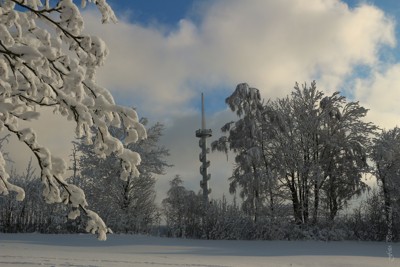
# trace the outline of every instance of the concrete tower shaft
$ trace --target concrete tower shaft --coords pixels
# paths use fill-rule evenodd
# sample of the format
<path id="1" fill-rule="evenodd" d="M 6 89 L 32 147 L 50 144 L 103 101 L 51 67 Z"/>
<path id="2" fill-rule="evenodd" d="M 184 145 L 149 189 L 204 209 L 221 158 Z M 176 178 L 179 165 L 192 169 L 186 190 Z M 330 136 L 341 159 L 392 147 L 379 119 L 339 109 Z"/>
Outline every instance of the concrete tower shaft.
<path id="1" fill-rule="evenodd" d="M 201 98 L 202 116 L 201 125 L 201 129 L 196 131 L 196 137 L 200 138 L 199 143 L 201 150 L 199 157 L 200 162 L 202 163 L 200 167 L 200 174 L 202 175 L 202 179 L 200 185 L 203 191 L 203 200 L 205 207 L 209 201 L 208 196 L 212 190 L 209 188 L 209 181 L 212 175 L 208 174 L 207 168 L 210 166 L 210 161 L 207 160 L 207 154 L 211 151 L 207 147 L 207 138 L 212 136 L 212 129 L 206 129 L 205 113 L 204 108 L 204 96 L 202 92 Z"/>

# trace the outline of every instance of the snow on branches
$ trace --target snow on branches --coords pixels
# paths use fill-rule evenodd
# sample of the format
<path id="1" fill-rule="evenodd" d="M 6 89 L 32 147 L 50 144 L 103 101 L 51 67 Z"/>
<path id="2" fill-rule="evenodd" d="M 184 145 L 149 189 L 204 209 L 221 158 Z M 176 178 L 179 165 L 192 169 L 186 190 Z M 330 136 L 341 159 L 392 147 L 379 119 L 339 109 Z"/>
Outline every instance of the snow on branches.
<path id="1" fill-rule="evenodd" d="M 97 68 L 102 65 L 108 54 L 107 45 L 98 37 L 83 34 L 84 22 L 79 9 L 72 0 L 47 1 L 33 0 L 0 0 L 0 129 L 6 129 L 14 134 L 25 143 L 36 157 L 41 170 L 41 178 L 44 186 L 43 195 L 47 203 L 63 202 L 81 210 L 90 218 L 87 230 L 98 233 L 99 239 L 105 239 L 107 227 L 97 214 L 88 209 L 83 191 L 75 186 L 67 183 L 63 178 L 66 170 L 65 161 L 52 155 L 48 149 L 38 144 L 35 131 L 31 129 L 19 129 L 20 120 L 32 120 L 40 115 L 37 111 L 39 106 L 52 107 L 55 113 L 76 122 L 76 133 L 78 137 L 84 137 L 91 144 L 93 136 L 96 153 L 103 158 L 113 153 L 119 158 L 123 167 L 121 178 L 125 179 L 129 174 L 140 175 L 136 167 L 141 161 L 139 154 L 125 148 L 121 141 L 110 134 L 108 127 L 113 126 L 123 128 L 129 137 L 126 141 L 133 142 L 146 138 L 146 130 L 139 121 L 135 110 L 116 105 L 109 91 L 97 85 L 95 79 Z M 0 194 L 6 195 L 11 191 L 17 192 L 17 200 L 24 200 L 24 190 L 8 182 L 9 176 L 5 169 L 5 161 L 0 153 Z M 117 22 L 115 14 L 105 0 L 88 0 L 96 5 L 102 16 L 102 22 Z M 74 218 L 80 214 L 74 210 L 69 217 Z M 82 0 L 82 8 L 88 1 Z"/>

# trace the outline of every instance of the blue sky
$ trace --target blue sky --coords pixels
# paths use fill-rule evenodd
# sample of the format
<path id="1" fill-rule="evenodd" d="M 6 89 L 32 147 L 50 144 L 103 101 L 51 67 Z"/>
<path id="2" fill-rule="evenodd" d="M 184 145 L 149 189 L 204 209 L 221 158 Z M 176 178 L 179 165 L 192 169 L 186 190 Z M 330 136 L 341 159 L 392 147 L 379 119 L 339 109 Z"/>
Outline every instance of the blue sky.
<path id="1" fill-rule="evenodd" d="M 181 19 L 189 17 L 195 17 L 196 9 L 199 5 L 203 5 L 211 0 L 171 0 L 167 1 L 163 0 L 130 0 L 128 1 L 112 0 L 109 3 L 119 15 L 123 14 L 127 12 L 130 14 L 130 18 L 132 22 L 138 22 L 144 24 L 148 24 L 157 23 L 171 27 L 175 27 L 176 25 Z M 348 7 L 355 8 L 361 4 L 366 3 L 377 6 L 391 16 L 395 17 L 396 19 L 400 17 L 400 2 L 397 0 L 341 0 L 350 6 Z M 400 28 L 398 26 L 395 31 L 398 37 L 400 33 Z"/>
<path id="2" fill-rule="evenodd" d="M 132 21 L 143 23 L 145 24 L 157 22 L 161 24 L 165 24 L 173 27 L 183 18 L 192 16 L 195 12 L 196 6 L 207 1 L 208 0 L 172 0 L 168 1 L 162 0 L 133 0 L 127 1 L 113 0 L 108 2 L 114 8 L 117 13 L 122 14 L 129 8 L 131 13 L 131 17 Z M 342 0 L 352 8 L 356 7 L 363 3 L 367 3 L 372 4 L 382 9 L 387 13 L 395 17 L 400 17 L 400 4 L 398 0 Z"/>
<path id="3" fill-rule="evenodd" d="M 174 27 L 177 23 L 177 22 L 191 13 L 195 1 L 191 0 L 172 0 L 168 1 L 162 0 L 134 0 L 126 1 L 114 0 L 108 2 L 112 5 L 117 13 L 124 13 L 128 7 L 131 11 L 131 20 L 145 24 L 154 23 L 165 24 Z"/>

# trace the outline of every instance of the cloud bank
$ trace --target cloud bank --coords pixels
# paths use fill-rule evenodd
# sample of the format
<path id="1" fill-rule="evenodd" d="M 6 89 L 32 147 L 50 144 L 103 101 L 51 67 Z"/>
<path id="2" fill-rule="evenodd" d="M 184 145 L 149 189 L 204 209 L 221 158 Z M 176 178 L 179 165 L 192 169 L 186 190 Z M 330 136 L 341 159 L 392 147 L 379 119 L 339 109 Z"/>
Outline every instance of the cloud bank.
<path id="1" fill-rule="evenodd" d="M 198 16 L 200 18 L 195 22 L 189 18 L 182 19 L 174 29 L 168 29 L 155 25 L 142 25 L 133 23 L 123 19 L 116 25 L 98 26 L 98 18 L 93 11 L 86 14 L 88 32 L 93 32 L 105 39 L 111 49 L 111 55 L 106 65 L 99 74 L 99 81 L 119 95 L 130 99 L 146 113 L 160 117 L 181 114 L 182 110 L 193 111 L 191 100 L 199 95 L 200 90 L 212 95 L 222 88 L 232 88 L 240 82 L 247 82 L 261 90 L 266 98 L 283 96 L 290 92 L 295 81 L 302 82 L 316 79 L 321 89 L 327 91 L 342 90 L 343 82 L 354 73 L 354 68 L 360 65 L 373 66 L 379 63 L 379 51 L 382 46 L 395 47 L 394 22 L 375 6 L 363 5 L 351 10 L 345 3 L 335 0 L 287 0 L 277 1 L 255 0 L 248 1 L 232 0 L 210 1 Z"/>

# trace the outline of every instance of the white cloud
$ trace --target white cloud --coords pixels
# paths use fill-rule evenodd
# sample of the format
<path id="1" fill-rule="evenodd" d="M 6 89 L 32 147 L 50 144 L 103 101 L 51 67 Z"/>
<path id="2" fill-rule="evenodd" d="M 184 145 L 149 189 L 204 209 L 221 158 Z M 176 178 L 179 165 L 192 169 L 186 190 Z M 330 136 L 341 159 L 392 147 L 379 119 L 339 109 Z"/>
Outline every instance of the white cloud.
<path id="1" fill-rule="evenodd" d="M 182 19 L 175 29 L 158 28 L 130 23 L 125 20 L 116 25 L 98 26 L 98 18 L 91 12 L 86 14 L 88 31 L 96 33 L 106 40 L 111 50 L 111 55 L 105 67 L 100 72 L 99 81 L 112 90 L 122 92 L 145 113 L 160 117 L 178 114 L 185 110 L 193 110 L 188 103 L 201 90 L 212 94 L 216 88 L 227 87 L 233 88 L 237 83 L 245 81 L 262 90 L 264 97 L 284 96 L 290 91 L 295 81 L 303 82 L 318 79 L 319 88 L 329 91 L 339 90 L 343 80 L 351 74 L 356 65 L 363 64 L 371 66 L 377 63 L 379 48 L 383 45 L 395 46 L 394 23 L 382 11 L 372 6 L 364 5 L 352 10 L 345 4 L 336 0 L 286 0 L 278 1 L 254 0 L 250 1 L 230 0 L 211 1 L 197 24 L 188 19 Z"/>
<path id="2" fill-rule="evenodd" d="M 400 64 L 394 64 L 392 65 L 388 65 L 384 70 L 378 69 L 373 72 L 371 76 L 364 79 L 357 79 L 355 84 L 355 97 L 368 108 L 370 109 L 368 116 L 368 118 L 379 126 L 388 129 L 400 125 L 400 111 L 399 107 L 400 99 Z"/>
<path id="3" fill-rule="evenodd" d="M 336 1 L 316 1 L 251 1 L 251 4 L 240 1 L 219 1 L 208 13 L 201 28 L 207 40 L 206 46 L 212 54 L 211 60 L 215 60 L 218 72 L 224 73 L 232 80 L 238 79 L 251 82 L 264 91 L 265 95 L 283 95 L 272 90 L 281 90 L 286 94 L 290 89 L 295 80 L 300 82 L 319 77 L 319 83 L 329 87 L 336 87 L 344 77 L 350 73 L 355 64 L 374 64 L 377 59 L 378 47 L 382 44 L 394 45 L 393 25 L 380 10 L 370 6 L 362 6 L 352 11 L 346 5 Z"/>

